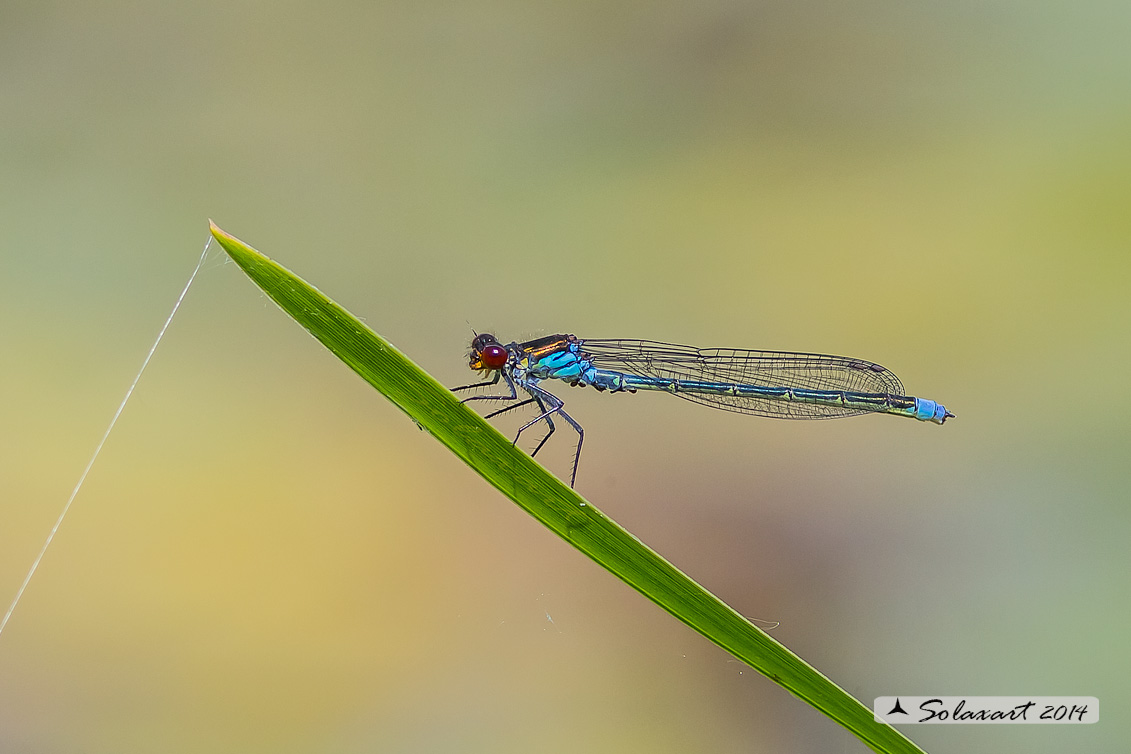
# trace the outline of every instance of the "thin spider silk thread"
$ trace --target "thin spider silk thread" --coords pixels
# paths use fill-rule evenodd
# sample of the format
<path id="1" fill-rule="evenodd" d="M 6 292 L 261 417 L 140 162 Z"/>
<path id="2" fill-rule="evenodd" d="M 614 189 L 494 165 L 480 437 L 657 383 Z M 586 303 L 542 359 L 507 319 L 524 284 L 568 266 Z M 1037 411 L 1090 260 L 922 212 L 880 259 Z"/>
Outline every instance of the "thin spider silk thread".
<path id="1" fill-rule="evenodd" d="M 130 398 L 184 299 L 196 276 L 203 266 L 211 246 L 212 240 L 210 236 L 196 266 L 176 301 L 169 315 L 148 352 L 143 362 L 79 478 L 42 546 L 17 591 L 14 598 L 0 622 L 1 635 L 39 566 L 69 510 L 102 450 Z"/>

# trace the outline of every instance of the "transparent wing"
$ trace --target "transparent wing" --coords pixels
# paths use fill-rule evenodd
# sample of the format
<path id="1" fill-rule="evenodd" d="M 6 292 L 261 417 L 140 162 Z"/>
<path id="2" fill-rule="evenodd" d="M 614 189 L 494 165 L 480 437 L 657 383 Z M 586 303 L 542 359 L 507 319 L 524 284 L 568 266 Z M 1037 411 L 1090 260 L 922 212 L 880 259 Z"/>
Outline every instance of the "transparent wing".
<path id="1" fill-rule="evenodd" d="M 903 396 L 904 388 L 896 375 L 882 366 L 861 359 L 819 354 L 731 349 L 704 349 L 645 340 L 586 340 L 581 341 L 581 348 L 598 368 L 658 379 L 795 388 Z M 720 409 L 769 417 L 799 419 L 831 418 L 870 413 L 866 410 L 747 396 L 722 395 L 679 391 L 675 394 L 687 400 Z"/>

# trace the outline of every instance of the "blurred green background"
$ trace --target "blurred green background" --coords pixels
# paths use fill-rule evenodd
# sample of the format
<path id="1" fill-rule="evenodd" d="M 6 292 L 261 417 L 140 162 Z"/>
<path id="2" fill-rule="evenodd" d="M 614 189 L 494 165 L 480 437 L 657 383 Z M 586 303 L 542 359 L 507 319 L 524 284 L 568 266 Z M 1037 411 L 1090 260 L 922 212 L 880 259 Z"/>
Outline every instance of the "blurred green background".
<path id="1" fill-rule="evenodd" d="M 465 356 L 472 327 L 510 339 L 556 333 L 849 354 L 891 366 L 913 394 L 944 402 L 958 417 L 943 428 L 884 416 L 794 424 L 711 411 L 661 395 L 613 396 L 566 390 L 570 409 L 588 431 L 578 490 L 743 614 L 781 624 L 772 634 L 865 702 L 887 694 L 1098 695 L 1104 719 L 1094 726 L 917 726 L 907 732 L 929 751 L 1114 751 L 1127 749 L 1131 407 L 1126 379 L 1131 367 L 1131 7 L 1124 3 L 471 3 L 236 3 L 2 3 L 0 34 L 0 600 L 6 607 L 202 249 L 208 217 L 318 285 L 449 385 L 470 381 Z M 214 263 L 202 273 L 0 642 L 0 752 L 863 752 L 855 738 L 672 619 L 522 514 L 278 312 L 234 267 Z M 555 442 L 541 459 L 560 476 L 568 472 L 569 443 Z"/>

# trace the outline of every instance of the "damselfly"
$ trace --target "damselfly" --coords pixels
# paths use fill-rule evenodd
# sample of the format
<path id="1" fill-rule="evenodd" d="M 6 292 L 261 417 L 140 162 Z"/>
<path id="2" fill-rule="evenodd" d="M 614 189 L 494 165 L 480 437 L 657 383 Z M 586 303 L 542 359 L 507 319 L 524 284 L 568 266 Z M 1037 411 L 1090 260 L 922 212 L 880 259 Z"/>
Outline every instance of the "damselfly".
<path id="1" fill-rule="evenodd" d="M 454 388 L 454 392 L 506 383 L 509 394 L 474 396 L 463 400 L 517 401 L 519 387 L 530 397 L 486 415 L 490 418 L 534 402 L 541 413 L 518 430 L 515 443 L 527 429 L 544 420 L 549 429 L 530 455 L 536 455 L 556 429 L 553 419 L 559 416 L 579 434 L 570 483 L 574 484 L 584 436 L 583 428 L 563 410 L 564 402 L 541 385 L 544 380 L 557 379 L 576 387 L 592 386 L 601 391 L 634 393 L 638 390 L 666 391 L 687 400 L 728 411 L 785 419 L 826 419 L 869 413 L 887 413 L 940 424 L 955 416 L 935 401 L 907 396 L 899 379 L 888 369 L 868 361 L 836 356 L 804 353 L 727 349 L 704 349 L 645 340 L 609 340 L 579 339 L 572 335 L 553 335 L 521 343 L 502 344 L 493 334 L 481 334 L 472 339 L 469 368 L 492 375 L 490 380 Z"/>

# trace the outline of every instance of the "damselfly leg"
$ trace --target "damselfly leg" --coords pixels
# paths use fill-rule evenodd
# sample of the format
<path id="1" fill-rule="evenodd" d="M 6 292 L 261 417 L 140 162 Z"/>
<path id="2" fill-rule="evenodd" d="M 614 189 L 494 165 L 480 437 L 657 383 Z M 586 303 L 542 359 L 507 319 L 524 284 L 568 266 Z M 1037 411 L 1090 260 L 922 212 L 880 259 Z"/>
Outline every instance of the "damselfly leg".
<path id="1" fill-rule="evenodd" d="M 570 415 L 563 410 L 564 401 L 548 391 L 535 384 L 529 383 L 522 386 L 533 395 L 544 412 L 519 429 L 515 442 L 524 431 L 543 419 L 550 425 L 550 430 L 538 445 L 532 456 L 537 453 L 553 433 L 554 427 L 551 416 L 555 414 L 562 418 L 573 427 L 578 434 L 578 443 L 576 447 L 571 474 L 570 487 L 574 486 L 582 446 L 584 438 L 584 429 Z M 550 404 L 551 408 L 547 410 L 544 401 Z"/>

